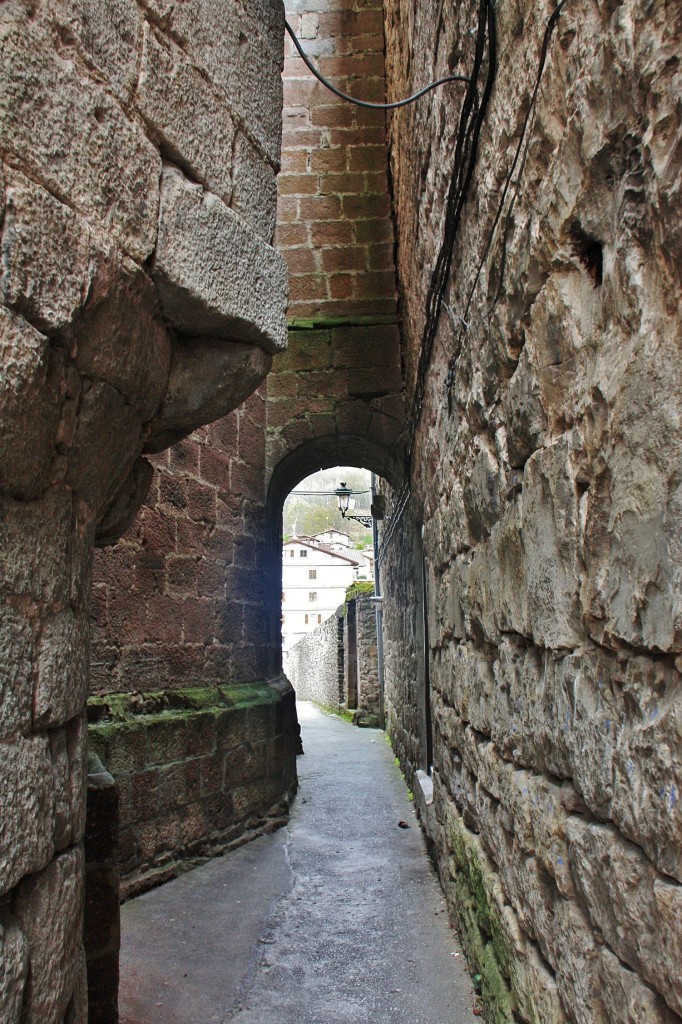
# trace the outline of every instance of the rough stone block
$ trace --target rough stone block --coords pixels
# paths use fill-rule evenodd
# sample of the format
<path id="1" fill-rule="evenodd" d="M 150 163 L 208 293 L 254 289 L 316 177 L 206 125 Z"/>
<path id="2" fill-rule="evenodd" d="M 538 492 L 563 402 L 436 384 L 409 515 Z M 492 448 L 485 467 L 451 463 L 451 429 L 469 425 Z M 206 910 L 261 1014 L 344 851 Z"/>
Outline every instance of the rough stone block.
<path id="1" fill-rule="evenodd" d="M 106 79 L 110 88 L 126 106 L 137 82 L 143 26 L 142 14 L 135 0 L 109 0 L 104 5 L 97 0 L 49 0 L 47 13 L 58 25 L 67 30 L 68 45 L 75 45 L 79 53 L 87 63 Z"/>
<path id="2" fill-rule="evenodd" d="M 0 112 L 0 146 L 19 161 L 35 179 L 56 195 L 68 196 L 73 207 L 93 224 L 111 235 L 131 257 L 141 262 L 150 255 L 156 238 L 160 157 L 139 126 L 127 118 L 120 106 L 106 90 L 90 78 L 82 76 L 68 51 L 57 54 L 46 26 L 38 20 L 29 20 L 23 4 L 6 5 L 1 26 L 3 54 Z"/>
<path id="3" fill-rule="evenodd" d="M 165 157 L 187 171 L 189 175 L 229 205 L 232 195 L 232 159 L 235 128 L 230 112 L 220 92 L 211 86 L 178 46 L 145 23 L 141 70 L 135 101 L 153 136 L 159 140 Z M 275 197 L 268 193 L 268 200 L 274 208 Z"/>
<path id="4" fill-rule="evenodd" d="M 260 4 L 261 10 L 255 17 L 251 4 L 242 6 L 234 0 L 198 0 L 190 6 L 178 0 L 144 0 L 146 4 L 178 40 L 189 57 L 210 81 L 222 91 L 242 122 L 248 125 L 253 137 L 273 165 L 278 164 L 280 148 L 282 97 L 281 67 L 284 33 L 282 4 Z"/>
<path id="5" fill-rule="evenodd" d="M 69 608 L 43 622 L 38 649 L 37 666 L 37 680 L 34 698 L 34 723 L 41 728 L 53 728 L 64 724 L 80 712 L 87 698 L 88 689 L 87 646 L 89 634 L 89 621 L 84 614 L 77 615 Z"/>
<path id="6" fill-rule="evenodd" d="M 663 998 L 654 990 L 644 983 L 635 971 L 631 970 L 616 957 L 606 945 L 600 951 L 600 975 L 602 983 L 602 998 L 609 1020 L 617 1020 L 623 1024 L 678 1024 L 680 1018 L 666 1004 Z"/>
<path id="7" fill-rule="evenodd" d="M 0 360 L 4 369 L 0 386 L 0 491 L 25 500 L 35 499 L 48 484 L 56 455 L 56 444 L 64 394 L 64 369 L 62 356 L 51 348 L 47 339 L 22 319 L 0 305 Z"/>
<path id="8" fill-rule="evenodd" d="M 586 497 L 585 551 L 586 577 L 582 596 L 591 636 L 611 647 L 624 642 L 636 648 L 662 652 L 682 652 L 682 486 L 677 468 L 682 460 L 682 433 L 679 416 L 682 394 L 678 339 L 674 329 L 645 329 L 638 340 L 628 338 L 627 372 L 615 383 L 603 384 L 604 395 L 615 391 L 607 409 L 597 409 L 595 426 L 584 441 L 594 469 Z M 608 415 L 608 433 L 604 436 L 602 422 Z M 607 350 L 600 356 L 605 364 L 611 355 Z M 662 304 L 651 317 L 662 315 Z"/>
<path id="9" fill-rule="evenodd" d="M 0 589 L 9 594 L 30 595 L 36 602 L 63 603 L 69 600 L 72 569 L 71 554 L 72 495 L 68 488 L 49 488 L 40 501 L 28 502 L 0 501 Z"/>
<path id="10" fill-rule="evenodd" d="M 20 733 L 26 735 L 30 732 L 32 721 L 32 697 L 33 687 L 32 678 L 34 666 L 36 639 L 33 624 L 22 615 L 18 613 L 7 603 L 3 602 L 0 606 L 0 742 Z"/>
<path id="11" fill-rule="evenodd" d="M 527 555 L 522 533 L 523 509 L 521 498 L 507 506 L 500 520 L 492 529 L 488 552 L 491 580 L 491 592 L 494 596 L 496 624 L 501 633 L 517 633 L 523 636 L 531 637 L 531 626 L 529 618 L 527 588 L 520 583 L 526 576 Z"/>
<path id="12" fill-rule="evenodd" d="M 48 733 L 52 763 L 55 799 L 55 849 L 58 851 L 81 840 L 85 827 L 85 798 L 87 725 L 83 714 L 62 729 L 52 730 Z"/>
<path id="13" fill-rule="evenodd" d="M 185 719 L 181 717 L 164 720 L 160 719 L 150 722 L 146 727 L 146 765 L 161 765 L 180 760 L 187 756 L 187 731 Z"/>
<path id="14" fill-rule="evenodd" d="M 233 188 L 231 207 L 258 232 L 265 242 L 271 244 L 275 228 L 277 195 L 277 185 L 273 169 L 269 162 L 264 159 L 245 133 L 240 130 L 236 139 L 232 172 Z"/>
<path id="15" fill-rule="evenodd" d="M 48 738 L 43 735 L 0 743 L 0 776 L 3 782 L 2 814 L 0 818 L 0 893 L 8 892 L 23 876 L 39 871 L 49 860 L 53 853 L 55 828 L 54 785 Z"/>
<path id="16" fill-rule="evenodd" d="M 470 470 L 467 474 L 467 481 L 464 488 L 463 499 L 471 534 L 478 541 L 488 533 L 499 517 L 501 509 L 500 496 L 500 467 L 494 453 L 484 443 L 478 443 Z"/>
<path id="17" fill-rule="evenodd" d="M 5 215 L 2 233 L 2 273 L 0 285 L 3 300 L 41 331 L 59 332 L 73 322 L 86 298 L 92 275 L 90 234 L 86 222 L 71 209 L 43 188 L 14 170 L 7 188 Z"/>
<path id="18" fill-rule="evenodd" d="M 144 729 L 134 722 L 117 725 L 107 725 L 91 727 L 89 731 L 90 748 L 97 754 L 112 773 L 117 776 L 140 770 L 144 766 L 146 738 Z"/>
<path id="19" fill-rule="evenodd" d="M 29 952 L 26 938 L 14 918 L 4 909 L 0 914 L 0 1019 L 7 1024 L 20 1024 L 24 990 L 28 974 L 29 964 Z"/>
<path id="20" fill-rule="evenodd" d="M 287 298 L 287 273 L 282 256 L 254 235 L 249 227 L 217 198 L 190 184 L 177 170 L 167 168 L 163 178 L 159 236 L 152 273 L 158 289 L 164 313 L 182 335 L 220 338 L 258 345 L 271 353 L 284 348 L 286 343 L 285 313 Z"/>
<path id="21" fill-rule="evenodd" d="M 26 990 L 24 1019 L 39 1021 L 43 1024 L 63 1024 L 70 1007 L 80 1002 L 78 992 L 84 977 L 84 956 L 82 944 L 84 888 L 84 859 L 82 847 L 78 846 L 60 855 L 41 872 L 23 880 L 18 887 L 12 903 L 12 909 L 27 939 L 30 952 L 30 971 Z M 74 1016 L 74 1024 L 85 1024 L 81 1014 Z"/>
<path id="22" fill-rule="evenodd" d="M 216 420 L 241 405 L 265 377 L 271 364 L 271 357 L 256 346 L 222 342 L 212 339 L 194 338 L 188 343 L 177 342 L 174 347 L 166 393 L 159 410 L 147 429 L 144 441 L 144 451 L 151 452 L 162 450 L 202 424 Z"/>
<path id="23" fill-rule="evenodd" d="M 594 924 L 620 959 L 637 971 L 666 998 L 669 1005 L 678 1014 L 682 1013 L 682 979 L 678 968 L 682 958 L 682 887 L 660 875 L 639 848 L 623 839 L 613 827 L 571 818 L 566 826 L 573 872 Z"/>
<path id="24" fill-rule="evenodd" d="M 504 398 L 505 408 L 504 420 L 510 465 L 520 469 L 531 454 L 540 448 L 545 438 L 547 423 L 547 418 L 541 401 L 540 384 L 531 367 L 528 351 L 523 351 Z"/>
<path id="25" fill-rule="evenodd" d="M 595 814 L 613 820 L 623 832 L 644 849 L 660 870 L 682 881 L 680 841 L 682 834 L 682 807 L 678 798 L 682 781 L 681 767 L 673 754 L 679 743 L 679 674 L 669 666 L 644 658 L 631 657 L 621 664 L 617 658 L 597 649 L 563 659 L 554 665 L 556 674 L 546 694 L 546 720 L 553 723 L 546 755 L 552 771 L 565 764 L 566 768 L 558 773 L 569 775 Z M 552 753 L 563 749 L 559 763 L 551 765 Z M 554 718 L 548 717 L 553 700 L 556 713 Z"/>
<path id="26" fill-rule="evenodd" d="M 163 323 L 154 287 L 145 273 L 133 262 L 124 258 L 116 261 L 95 280 L 87 305 L 75 326 L 73 337 L 76 343 L 76 365 L 81 376 L 91 381 L 106 383 L 123 397 L 143 422 L 149 420 L 156 411 L 167 387 L 171 356 L 171 343 Z"/>
<path id="27" fill-rule="evenodd" d="M 528 459 L 524 471 L 522 527 L 523 542 L 526 555 L 526 585 L 528 596 L 528 612 L 534 640 L 542 646 L 553 648 L 573 648 L 580 644 L 581 636 L 578 600 L 580 525 L 577 489 L 571 462 L 571 446 L 565 438 Z"/>
<path id="28" fill-rule="evenodd" d="M 79 409 L 76 433 L 69 457 L 67 481 L 95 514 L 100 514 L 128 476 L 138 454 L 142 426 L 140 418 L 115 389 L 104 383 L 95 383 L 85 388 Z M 101 442 L 104 437 L 109 438 L 106 445 Z"/>

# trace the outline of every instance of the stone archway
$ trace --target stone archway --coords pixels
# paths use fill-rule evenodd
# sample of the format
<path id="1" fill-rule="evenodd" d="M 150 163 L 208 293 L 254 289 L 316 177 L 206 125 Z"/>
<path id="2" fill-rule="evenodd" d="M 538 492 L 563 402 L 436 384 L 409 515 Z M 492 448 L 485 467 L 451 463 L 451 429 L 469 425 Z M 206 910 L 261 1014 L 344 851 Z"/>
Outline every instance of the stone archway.
<path id="1" fill-rule="evenodd" d="M 266 562 L 267 570 L 266 603 L 267 636 L 270 675 L 281 673 L 281 625 L 280 621 L 282 580 L 282 512 L 285 499 L 296 484 L 315 471 L 339 465 L 356 465 L 369 470 L 385 480 L 396 490 L 400 488 L 406 470 L 401 446 L 397 452 L 371 437 L 350 434 L 332 434 L 312 440 L 299 446 L 279 462 L 270 476 L 266 505 L 267 526 L 266 531 Z"/>

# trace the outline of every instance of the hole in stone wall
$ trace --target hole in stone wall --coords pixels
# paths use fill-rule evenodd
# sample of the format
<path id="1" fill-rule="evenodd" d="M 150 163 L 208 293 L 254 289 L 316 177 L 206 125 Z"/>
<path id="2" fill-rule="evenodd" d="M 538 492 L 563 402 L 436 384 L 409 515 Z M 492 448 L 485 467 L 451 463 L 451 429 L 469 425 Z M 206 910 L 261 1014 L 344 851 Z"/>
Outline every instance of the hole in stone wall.
<path id="1" fill-rule="evenodd" d="M 594 283 L 595 287 L 601 286 L 603 279 L 603 247 L 601 242 L 591 237 L 584 231 L 579 223 L 575 222 L 571 228 L 570 234 L 573 251 L 587 271 Z"/>

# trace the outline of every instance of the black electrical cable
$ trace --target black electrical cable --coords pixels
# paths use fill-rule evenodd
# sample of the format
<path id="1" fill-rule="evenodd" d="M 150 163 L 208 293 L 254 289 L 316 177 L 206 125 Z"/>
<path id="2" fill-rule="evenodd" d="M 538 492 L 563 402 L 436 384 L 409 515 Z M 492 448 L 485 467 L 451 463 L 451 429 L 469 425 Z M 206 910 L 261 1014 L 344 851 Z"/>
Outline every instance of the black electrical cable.
<path id="1" fill-rule="evenodd" d="M 304 51 L 301 44 L 289 23 L 285 20 L 285 27 L 299 55 L 312 73 L 322 84 L 339 98 L 358 106 L 371 109 L 386 110 L 396 109 L 412 103 L 435 88 L 451 82 L 461 82 L 469 84 L 469 78 L 458 75 L 444 77 L 433 82 L 409 97 L 405 99 L 388 103 L 379 103 L 360 100 L 340 90 L 321 74 Z"/>
<path id="2" fill-rule="evenodd" d="M 535 109 L 540 85 L 545 66 L 550 41 L 562 10 L 568 0 L 560 0 L 548 21 L 542 45 L 538 71 L 530 105 L 522 129 L 522 133 L 505 187 L 499 210 L 490 237 L 491 242 L 498 221 L 511 178 L 513 174 L 532 113 Z M 520 192 L 520 185 L 528 153 L 530 141 L 529 135 L 525 145 L 520 168 L 514 192 L 505 220 L 503 235 L 504 242 L 500 266 L 500 275 L 498 287 L 492 303 L 488 311 L 488 315 L 492 314 L 499 300 L 503 289 L 507 252 L 506 241 L 509 227 L 514 208 Z M 474 284 L 469 302 L 469 304 L 489 248 L 489 243 Z"/>
<path id="3" fill-rule="evenodd" d="M 506 240 L 510 221 L 520 189 L 520 184 L 529 148 L 530 138 L 527 134 L 528 127 L 535 108 L 547 57 L 550 42 L 562 10 L 568 0 L 560 0 L 548 19 L 541 48 L 538 69 L 530 102 L 523 121 L 521 132 L 512 163 L 503 188 L 499 204 L 473 281 L 461 319 L 464 326 L 467 327 L 467 318 L 483 267 L 489 254 L 518 162 L 523 149 L 523 155 L 513 197 L 506 215 L 503 235 L 504 243 L 500 266 L 500 279 L 494 299 L 486 314 L 491 315 L 499 300 L 503 286 L 506 263 Z M 451 360 L 446 386 L 450 387 L 454 379 L 454 364 L 457 358 L 462 338 L 460 330 L 455 354 Z"/>
<path id="4" fill-rule="evenodd" d="M 463 210 L 466 202 L 474 172 L 480 137 L 495 78 L 497 66 L 497 50 L 494 0 L 480 0 L 478 25 L 473 68 L 461 112 L 455 151 L 454 167 L 447 199 L 444 236 L 431 280 L 426 305 L 426 320 L 422 340 L 408 447 L 408 458 L 411 453 L 425 393 L 426 378 L 441 314 Z M 487 75 L 479 103 L 479 80 L 486 53 L 487 42 Z"/>

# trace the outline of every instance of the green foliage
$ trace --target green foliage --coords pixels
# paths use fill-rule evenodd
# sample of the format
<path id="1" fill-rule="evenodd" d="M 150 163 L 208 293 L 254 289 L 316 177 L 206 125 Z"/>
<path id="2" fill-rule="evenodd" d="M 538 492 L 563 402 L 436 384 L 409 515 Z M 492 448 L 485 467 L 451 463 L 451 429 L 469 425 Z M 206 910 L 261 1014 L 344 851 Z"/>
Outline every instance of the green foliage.
<path id="1" fill-rule="evenodd" d="M 356 581 L 347 588 L 345 596 L 344 611 L 348 603 L 358 597 L 368 595 L 372 595 L 374 592 L 374 585 L 373 581 L 360 580 Z"/>

